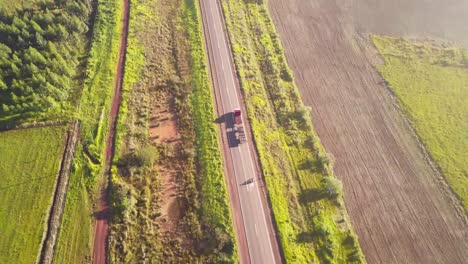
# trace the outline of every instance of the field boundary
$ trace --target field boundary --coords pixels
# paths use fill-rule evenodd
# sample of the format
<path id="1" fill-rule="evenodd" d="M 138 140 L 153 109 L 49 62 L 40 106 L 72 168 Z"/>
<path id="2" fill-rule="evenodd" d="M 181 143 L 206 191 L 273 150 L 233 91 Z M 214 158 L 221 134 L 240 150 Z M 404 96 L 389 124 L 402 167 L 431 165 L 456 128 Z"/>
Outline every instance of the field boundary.
<path id="1" fill-rule="evenodd" d="M 54 188 L 54 193 L 51 205 L 48 210 L 48 218 L 41 243 L 40 250 L 36 263 L 52 263 L 54 254 L 55 247 L 59 231 L 64 208 L 69 181 L 72 163 L 76 146 L 80 133 L 80 121 L 76 119 L 69 127 L 65 141 L 66 143 L 63 154 Z"/>
<path id="2" fill-rule="evenodd" d="M 14 130 L 22 130 L 38 128 L 53 127 L 65 126 L 66 125 L 71 123 L 68 121 L 49 121 L 51 122 L 45 121 L 41 121 L 39 122 L 23 123 L 10 126 L 12 127 L 6 126 L 4 126 L 0 125 L 0 132 L 2 132 Z"/>

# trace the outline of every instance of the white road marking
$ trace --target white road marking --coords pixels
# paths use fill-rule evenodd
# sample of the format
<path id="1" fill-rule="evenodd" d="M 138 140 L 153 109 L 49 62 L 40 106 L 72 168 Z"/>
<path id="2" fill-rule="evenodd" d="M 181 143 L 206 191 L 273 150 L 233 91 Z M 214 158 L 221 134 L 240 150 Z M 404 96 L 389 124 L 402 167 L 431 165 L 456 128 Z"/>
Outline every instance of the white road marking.
<path id="1" fill-rule="evenodd" d="M 226 40 L 222 45 L 220 42 L 220 38 L 216 35 L 208 34 L 211 36 L 216 38 L 216 41 L 211 41 L 211 46 L 218 51 L 219 58 L 221 62 L 222 73 L 216 72 L 219 89 L 225 89 L 228 95 L 227 102 L 224 101 L 225 97 L 221 91 L 221 104 L 225 113 L 231 112 L 233 108 L 226 109 L 224 104 L 227 103 L 230 108 L 233 98 L 236 108 L 240 106 L 240 102 L 235 80 L 234 79 L 234 73 L 230 63 L 227 66 L 227 71 L 224 70 L 224 64 L 222 58 L 225 57 L 230 61 L 232 60 Z M 239 173 L 236 169 L 236 164 L 233 165 L 236 185 L 239 185 L 239 180 L 244 183 L 247 178 L 256 178 L 257 171 L 255 169 L 253 163 L 253 156 L 249 147 L 250 146 L 239 145 L 237 148 L 237 153 L 240 157 L 242 165 L 242 176 L 237 173 Z M 257 218 L 255 215 L 261 214 L 263 220 L 262 227 L 266 228 L 266 233 L 269 238 L 271 233 L 266 224 L 265 210 L 264 212 L 263 204 L 260 197 L 260 191 L 256 184 L 248 184 L 247 187 L 248 192 L 255 191 L 257 195 L 254 203 L 260 203 L 261 211 L 253 211 L 254 215 L 250 215 L 254 220 L 255 233 L 258 235 Z M 203 1 L 205 4 L 210 3 L 211 18 L 215 21 L 212 26 L 216 29 L 216 22 L 223 24 L 223 22 L 220 16 L 219 8 L 217 6 L 213 12 L 213 4 L 218 4 L 217 1 Z M 247 147 L 248 160 L 251 171 L 254 175 L 247 176 L 245 172 L 246 170 L 244 158 L 242 154 L 243 150 L 240 149 Z M 242 201 L 244 197 L 239 197 L 242 216 L 244 220 L 244 224 L 246 224 L 244 210 Z M 224 79 L 226 83 L 224 88 L 220 77 L 227 74 L 228 78 Z M 274 262 L 273 251 L 271 243 L 267 243 L 269 248 Z M 239 196 L 242 196 L 242 185 L 239 189 Z M 230 148 L 231 155 L 234 155 L 235 150 Z M 252 256 L 251 248 L 248 246 L 249 255 Z M 216 61 L 215 57 L 216 57 L 214 50 L 213 52 L 213 60 Z M 249 236 L 247 233 L 247 243 L 249 246 Z M 234 90 L 235 96 L 231 96 L 232 89 Z M 208 33 L 210 26 L 208 23 Z M 245 118 L 242 117 L 244 123 Z M 216 19 L 213 17 L 217 15 Z M 224 39 L 224 35 L 221 37 Z"/>

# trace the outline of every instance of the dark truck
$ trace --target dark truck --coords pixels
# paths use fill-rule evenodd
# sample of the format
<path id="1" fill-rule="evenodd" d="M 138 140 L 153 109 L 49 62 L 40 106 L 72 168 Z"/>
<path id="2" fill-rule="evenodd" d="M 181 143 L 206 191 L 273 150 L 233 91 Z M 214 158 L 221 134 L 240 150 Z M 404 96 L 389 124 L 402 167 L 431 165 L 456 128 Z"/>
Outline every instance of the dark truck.
<path id="1" fill-rule="evenodd" d="M 235 124 L 234 125 L 235 136 L 239 143 L 242 143 L 246 141 L 246 138 L 243 125 L 242 122 L 241 110 L 239 109 L 234 109 L 233 112 Z"/>

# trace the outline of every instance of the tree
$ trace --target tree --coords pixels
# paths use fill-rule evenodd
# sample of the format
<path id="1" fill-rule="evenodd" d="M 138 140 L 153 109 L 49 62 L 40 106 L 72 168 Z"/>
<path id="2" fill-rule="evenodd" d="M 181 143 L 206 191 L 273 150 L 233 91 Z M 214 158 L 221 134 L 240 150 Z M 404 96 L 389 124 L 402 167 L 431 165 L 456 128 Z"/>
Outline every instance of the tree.
<path id="1" fill-rule="evenodd" d="M 7 90 L 7 86 L 2 79 L 0 75 L 0 90 Z"/>
<path id="2" fill-rule="evenodd" d="M 30 21 L 31 25 L 31 29 L 32 28 L 34 32 L 41 34 L 43 34 L 44 30 L 42 28 L 36 21 L 32 20 Z"/>
<path id="3" fill-rule="evenodd" d="M 23 29 L 27 28 L 27 23 L 17 16 L 16 15 L 13 19 L 12 23 L 16 28 L 20 30 Z"/>
<path id="4" fill-rule="evenodd" d="M 43 36 L 38 32 L 36 32 L 35 35 L 36 42 L 39 47 L 44 48 L 47 44 L 47 40 L 45 40 Z"/>
<path id="5" fill-rule="evenodd" d="M 46 59 L 38 50 L 33 47 L 29 47 L 25 53 L 25 57 L 27 62 L 32 62 L 37 65 L 45 65 L 47 64 L 47 60 Z"/>
<path id="6" fill-rule="evenodd" d="M 324 177 L 322 181 L 322 184 L 324 191 L 330 198 L 335 199 L 342 195 L 342 185 L 341 181 L 340 181 L 334 177 L 330 176 L 326 176 L 328 177 Z"/>
<path id="7" fill-rule="evenodd" d="M 2 108 L 3 112 L 9 112 L 10 109 L 9 109 L 8 105 L 4 104 L 2 104 Z"/>

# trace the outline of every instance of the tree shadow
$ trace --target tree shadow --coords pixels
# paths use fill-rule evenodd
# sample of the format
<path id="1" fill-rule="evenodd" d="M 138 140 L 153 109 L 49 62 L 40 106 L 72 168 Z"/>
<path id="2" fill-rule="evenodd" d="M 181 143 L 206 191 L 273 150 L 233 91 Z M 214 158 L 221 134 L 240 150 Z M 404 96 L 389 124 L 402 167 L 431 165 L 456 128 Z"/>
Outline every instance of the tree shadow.
<path id="1" fill-rule="evenodd" d="M 323 172 L 324 170 L 324 165 L 322 161 L 318 159 L 316 160 L 307 159 L 305 160 L 299 164 L 298 168 L 301 170 L 308 170 L 314 172 Z"/>
<path id="2" fill-rule="evenodd" d="M 310 243 L 314 242 L 317 235 L 316 232 L 307 232 L 306 231 L 299 233 L 296 237 L 296 241 L 299 243 Z"/>
<path id="3" fill-rule="evenodd" d="M 299 201 L 304 204 L 318 201 L 327 197 L 327 195 L 323 190 L 315 188 L 316 189 L 309 189 L 302 191 L 300 195 L 299 196 Z"/>
<path id="4" fill-rule="evenodd" d="M 102 220 L 109 219 L 110 212 L 111 212 L 109 207 L 102 210 L 94 212 L 92 215 L 96 220 Z"/>

